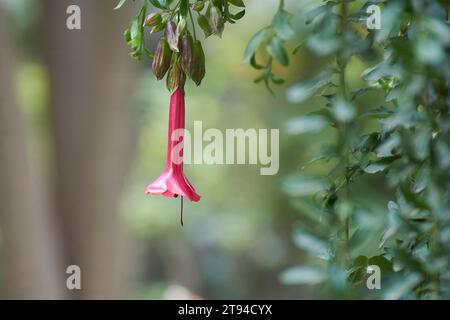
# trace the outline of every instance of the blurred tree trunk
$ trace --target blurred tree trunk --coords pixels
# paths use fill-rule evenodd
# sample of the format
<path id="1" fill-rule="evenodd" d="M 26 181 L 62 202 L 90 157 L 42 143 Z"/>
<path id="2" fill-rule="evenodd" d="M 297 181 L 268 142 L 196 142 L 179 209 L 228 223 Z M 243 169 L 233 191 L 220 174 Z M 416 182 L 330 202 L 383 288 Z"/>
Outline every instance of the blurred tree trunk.
<path id="1" fill-rule="evenodd" d="M 129 57 L 122 35 L 130 20 L 132 9 L 129 5 L 120 11 L 113 11 L 114 2 L 106 0 L 47 0 L 44 1 L 43 34 L 45 57 L 49 70 L 51 94 L 50 98 L 57 167 L 56 190 L 57 208 L 62 217 L 67 238 L 67 263 L 81 266 L 82 290 L 77 293 L 79 298 L 121 298 L 126 289 L 124 281 L 127 275 L 128 263 L 124 228 L 119 216 L 118 207 L 123 185 L 129 169 L 134 142 L 134 132 L 129 103 L 133 82 L 133 66 L 137 65 Z M 81 30 L 70 30 L 66 29 L 67 7 L 74 4 L 81 8 Z"/>
<path id="2" fill-rule="evenodd" d="M 7 25 L 6 16 L 0 9 L 0 181 L 0 193 L 1 197 L 0 206 L 1 247 L 7 298 L 28 299 L 56 299 L 63 298 L 65 290 L 64 269 L 60 259 L 55 232 L 55 224 L 48 204 L 37 180 L 37 176 L 30 163 L 26 138 L 24 121 L 15 96 L 15 52 Z"/>

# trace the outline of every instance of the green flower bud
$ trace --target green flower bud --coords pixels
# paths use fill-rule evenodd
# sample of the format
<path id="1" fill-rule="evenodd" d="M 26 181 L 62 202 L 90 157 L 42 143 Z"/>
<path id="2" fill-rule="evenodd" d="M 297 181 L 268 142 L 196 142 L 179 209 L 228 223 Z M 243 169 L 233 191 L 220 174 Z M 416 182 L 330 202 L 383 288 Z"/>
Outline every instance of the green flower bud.
<path id="1" fill-rule="evenodd" d="M 187 24 L 186 20 L 182 17 L 178 23 L 176 30 L 176 32 L 178 35 L 178 36 L 182 35 L 185 30 L 186 30 Z"/>
<path id="2" fill-rule="evenodd" d="M 175 54 L 173 61 L 172 66 L 169 71 L 166 84 L 169 91 L 173 92 L 174 91 L 179 87 L 184 87 L 186 78 L 185 74 L 182 69 L 179 62 Z"/>
<path id="3" fill-rule="evenodd" d="M 161 31 L 164 30 L 165 26 L 163 23 L 160 24 L 152 28 L 151 33 L 156 33 Z"/>
<path id="4" fill-rule="evenodd" d="M 189 74 L 191 78 L 196 84 L 198 86 L 200 85 L 205 75 L 206 70 L 205 69 L 205 55 L 200 41 L 196 40 L 193 44 L 192 49 L 193 61 L 191 65 L 192 66 Z"/>
<path id="5" fill-rule="evenodd" d="M 224 20 L 221 12 L 217 7 L 213 6 L 210 11 L 210 20 L 209 20 L 211 28 L 214 34 L 215 34 L 221 37 L 222 34 L 224 29 Z"/>
<path id="6" fill-rule="evenodd" d="M 145 21 L 144 26 L 153 27 L 154 27 L 162 23 L 162 18 L 160 14 L 158 13 L 152 13 L 148 15 Z"/>
<path id="7" fill-rule="evenodd" d="M 170 66 L 172 57 L 172 52 L 165 38 L 163 36 L 159 41 L 155 50 L 153 60 L 152 66 L 152 70 L 157 79 L 160 80 L 164 77 L 168 70 Z"/>
<path id="8" fill-rule="evenodd" d="M 179 52 L 179 34 L 177 31 L 177 26 L 174 21 L 169 21 L 166 25 L 166 32 L 165 32 L 168 43 L 171 49 L 175 52 Z"/>
<path id="9" fill-rule="evenodd" d="M 191 76 L 193 67 L 193 39 L 192 37 L 189 33 L 181 39 L 181 66 L 183 70 L 187 75 Z"/>
<path id="10" fill-rule="evenodd" d="M 212 30 L 209 22 L 206 16 L 202 15 L 199 15 L 197 19 L 197 21 L 199 25 L 203 31 L 205 35 L 205 37 L 208 37 L 212 34 Z"/>
<path id="11" fill-rule="evenodd" d="M 194 4 L 193 9 L 198 12 L 199 12 L 203 10 L 205 5 L 203 1 L 198 1 Z"/>

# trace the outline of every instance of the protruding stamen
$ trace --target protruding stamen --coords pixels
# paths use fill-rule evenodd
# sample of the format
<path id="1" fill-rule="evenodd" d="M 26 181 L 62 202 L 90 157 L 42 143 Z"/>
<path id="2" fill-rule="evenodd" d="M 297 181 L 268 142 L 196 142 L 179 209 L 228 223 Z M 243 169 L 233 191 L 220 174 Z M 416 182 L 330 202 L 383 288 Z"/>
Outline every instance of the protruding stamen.
<path id="1" fill-rule="evenodd" d="M 181 197 L 181 213 L 180 218 L 181 222 L 181 226 L 184 226 L 183 219 L 183 204 L 184 200 L 183 202 L 184 197 L 182 195 Z"/>

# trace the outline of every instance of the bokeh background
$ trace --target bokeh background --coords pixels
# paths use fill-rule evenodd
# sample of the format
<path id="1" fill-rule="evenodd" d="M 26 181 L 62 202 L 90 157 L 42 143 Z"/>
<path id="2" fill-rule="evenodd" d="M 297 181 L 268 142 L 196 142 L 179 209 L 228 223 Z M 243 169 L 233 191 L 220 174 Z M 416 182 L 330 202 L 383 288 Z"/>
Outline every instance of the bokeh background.
<path id="1" fill-rule="evenodd" d="M 187 129 L 192 128 L 194 120 L 202 120 L 204 128 L 280 128 L 280 170 L 276 176 L 261 176 L 257 165 L 187 165 L 185 172 L 203 199 L 198 203 L 185 203 L 185 227 L 179 225 L 179 200 L 146 196 L 142 189 L 163 171 L 165 160 L 169 93 L 164 82 L 157 82 L 152 75 L 149 61 L 136 62 L 130 58 L 122 35 L 137 8 L 131 3 L 119 11 L 113 11 L 115 0 L 0 0 L 0 296 L 4 298 L 102 298 L 170 299 L 175 298 L 293 299 L 322 297 L 316 292 L 302 286 L 288 286 L 280 282 L 280 273 L 287 268 L 300 263 L 304 258 L 292 239 L 292 228 L 301 217 L 297 203 L 284 194 L 282 186 L 285 177 L 301 169 L 317 150 L 320 141 L 333 133 L 326 131 L 319 136 L 290 137 L 283 129 L 287 120 L 297 114 L 311 110 L 320 102 L 313 100 L 300 106 L 286 103 L 283 93 L 287 86 L 276 88 L 274 97 L 263 86 L 252 83 L 257 72 L 241 62 L 247 42 L 256 31 L 270 22 L 279 3 L 274 0 L 248 0 L 246 17 L 235 25 L 227 25 L 222 39 L 212 37 L 206 41 L 207 75 L 201 87 L 187 86 Z M 305 51 L 293 57 L 290 68 L 277 70 L 288 82 L 302 80 L 326 63 Z M 80 265 L 82 272 L 82 291 L 66 290 L 66 267 L 71 264 Z M 82 30 L 70 31 L 66 27 L 66 8 L 71 4 L 80 5 L 82 12 Z M 297 13 L 319 1 L 287 1 L 288 10 Z M 356 82 L 364 67 L 355 63 L 349 73 L 349 83 Z M 305 25 L 300 13 L 293 21 L 299 41 Z M 384 197 L 390 190 L 378 190 L 372 197 Z M 148 46 L 152 48 L 157 38 L 148 35 Z M 367 181 L 367 185 L 376 185 L 376 181 Z M 320 164 L 313 171 L 321 173 Z M 361 184 L 361 193 L 367 192 Z M 383 219 L 375 221 L 382 226 Z"/>

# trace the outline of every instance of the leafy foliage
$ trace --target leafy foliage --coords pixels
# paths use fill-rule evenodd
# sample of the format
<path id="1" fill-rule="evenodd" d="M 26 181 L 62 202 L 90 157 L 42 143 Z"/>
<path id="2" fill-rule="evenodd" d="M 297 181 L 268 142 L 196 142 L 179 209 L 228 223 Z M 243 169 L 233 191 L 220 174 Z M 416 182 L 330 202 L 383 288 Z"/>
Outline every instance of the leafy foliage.
<path id="1" fill-rule="evenodd" d="M 213 34 L 220 37 L 223 33 L 226 22 L 233 24 L 245 15 L 245 8 L 232 14 L 233 8 L 244 8 L 246 4 L 241 0 L 200 0 L 193 2 L 189 0 L 144 0 L 142 7 L 137 15 L 133 19 L 129 28 L 124 33 L 125 41 L 132 50 L 130 54 L 133 58 L 140 60 L 145 53 L 153 62 L 152 66 L 153 72 L 159 81 L 167 75 L 167 88 L 172 91 L 179 86 L 184 86 L 187 75 L 199 86 L 205 74 L 205 54 L 201 43 L 197 38 L 196 31 L 197 27 L 203 31 L 206 38 Z M 153 53 L 145 46 L 145 29 L 150 28 L 150 33 L 162 33 L 158 45 Z M 127 0 L 120 0 L 114 9 L 119 9 L 124 6 Z M 149 6 L 153 6 L 157 11 L 147 16 Z M 192 23 L 189 29 L 187 20 Z M 194 20 L 194 13 L 198 15 Z M 166 50 L 168 46 L 170 50 Z"/>
<path id="2" fill-rule="evenodd" d="M 328 141 L 321 154 L 311 161 L 323 161 L 329 168 L 327 176 L 295 175 L 288 178 L 283 188 L 291 196 L 304 216 L 302 224 L 294 229 L 295 243 L 311 257 L 311 265 L 295 267 L 285 272 L 281 278 L 285 283 L 321 285 L 330 294 L 341 297 L 370 297 L 377 296 L 388 299 L 411 298 L 450 298 L 450 88 L 450 27 L 448 21 L 448 9 L 444 2 L 429 0 L 404 1 L 400 0 L 381 1 L 327 0 L 306 15 L 312 31 L 302 39 L 303 48 L 329 61 L 327 66 L 310 79 L 292 86 L 287 91 L 287 99 L 293 103 L 303 103 L 316 94 L 324 100 L 323 108 L 291 120 L 287 125 L 287 132 L 291 134 L 318 133 L 328 127 L 335 131 L 334 141 Z M 263 80 L 267 82 L 272 76 L 270 66 L 273 58 L 283 65 L 289 64 L 282 44 L 293 35 L 287 23 L 287 15 L 281 5 L 272 25 L 258 32 L 249 43 L 244 60 L 252 62 L 253 67 L 264 70 Z M 367 206 L 353 192 L 357 182 L 374 176 L 386 190 L 392 190 L 390 201 L 377 200 L 382 210 Z M 366 270 L 371 263 L 381 267 L 383 291 L 369 291 L 365 286 Z M 361 76 L 362 87 L 349 87 L 348 66 L 356 62 L 368 66 Z M 374 3 L 381 9 L 381 30 L 367 30 L 367 8 Z M 263 67 L 255 63 L 255 57 L 262 43 L 268 43 L 265 49 L 270 54 L 269 65 Z M 361 254 L 361 244 L 375 237 L 380 239 L 378 250 L 372 250 L 373 256 Z M 372 105 L 361 105 L 359 101 L 365 94 L 383 99 L 380 106 L 375 98 Z M 381 213 L 388 224 L 378 229 L 373 218 Z"/>
<path id="3" fill-rule="evenodd" d="M 265 27 L 256 33 L 249 42 L 244 57 L 244 62 L 248 63 L 249 62 L 254 69 L 261 70 L 261 75 L 254 80 L 257 83 L 264 82 L 268 90 L 271 91 L 271 84 L 283 84 L 285 80 L 277 76 L 273 71 L 273 64 L 274 58 L 281 66 L 287 66 L 289 63 L 289 56 L 285 46 L 286 41 L 290 40 L 295 34 L 290 22 L 291 18 L 291 14 L 284 10 L 284 1 L 280 1 L 279 7 L 273 19 L 271 25 Z M 257 53 L 262 46 L 264 46 L 265 52 L 268 56 L 265 63 L 261 64 L 257 62 Z"/>

